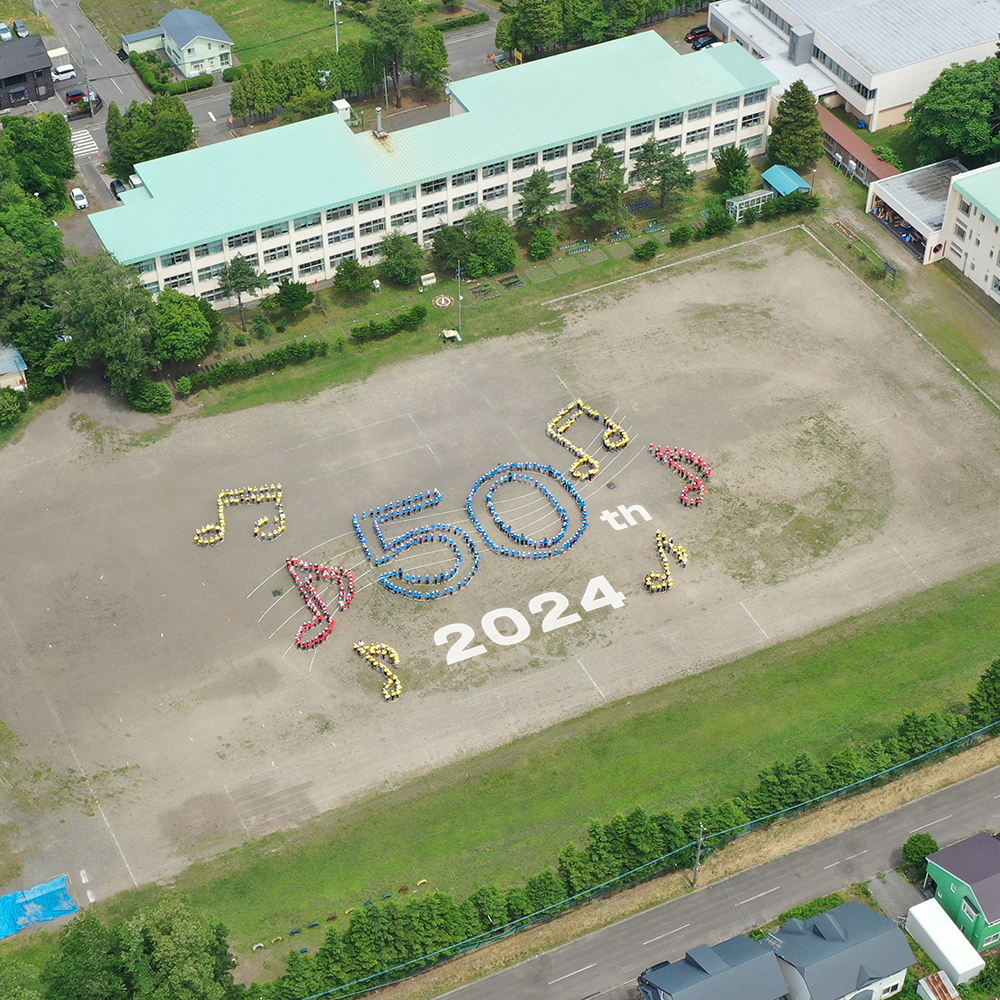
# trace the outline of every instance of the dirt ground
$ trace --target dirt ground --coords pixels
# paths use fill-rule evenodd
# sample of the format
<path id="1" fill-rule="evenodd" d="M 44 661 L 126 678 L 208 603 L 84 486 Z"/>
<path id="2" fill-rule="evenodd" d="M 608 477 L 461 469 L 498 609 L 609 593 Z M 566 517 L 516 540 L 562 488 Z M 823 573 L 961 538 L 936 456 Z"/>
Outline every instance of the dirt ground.
<path id="1" fill-rule="evenodd" d="M 88 774 L 98 804 L 88 816 L 68 806 L 57 779 L 38 785 L 35 819 L 23 827 L 20 888 L 68 870 L 78 895 L 102 898 L 126 886 L 168 877 L 193 860 L 595 707 L 998 561 L 995 513 L 1000 481 L 994 414 L 846 271 L 795 235 L 761 242 L 702 264 L 566 303 L 563 326 L 442 351 L 304 401 L 178 424 L 161 437 L 157 420 L 124 411 L 98 385 L 82 385 L 0 454 L 8 526 L 0 601 L 0 715 L 55 776 Z M 558 557 L 523 562 L 482 549 L 482 565 L 470 585 L 446 601 L 413 602 L 388 594 L 366 564 L 350 516 L 434 488 L 444 494 L 440 504 L 416 518 L 389 522 L 389 536 L 435 521 L 473 529 L 463 505 L 475 480 L 502 461 L 538 461 L 567 471 L 573 459 L 545 436 L 546 422 L 578 395 L 625 426 L 633 441 L 622 451 L 601 452 L 596 424 L 569 432 L 603 462 L 600 477 L 582 487 L 591 523 L 578 543 Z M 283 566 L 288 554 L 355 568 L 360 593 L 329 639 L 313 653 L 294 648 L 295 630 L 308 616 Z M 278 482 L 284 487 L 288 529 L 274 542 L 255 539 L 251 525 L 269 510 L 230 508 L 225 543 L 205 549 L 192 544 L 193 530 L 214 520 L 218 490 Z M 715 466 L 706 502 L 694 510 L 679 506 L 680 478 L 647 454 L 648 442 L 693 448 Z M 541 534 L 556 525 L 549 503 L 523 483 L 498 489 L 497 508 L 516 528 Z M 663 529 L 689 549 L 690 564 L 667 595 L 649 596 L 641 582 L 657 565 L 653 529 Z M 400 652 L 403 696 L 386 704 L 377 675 L 350 650 L 355 641 L 387 642 Z M 545 634 L 531 597 L 562 593 L 579 620 Z M 457 633 L 436 646 L 437 630 L 465 624 L 488 651 L 448 666 L 445 656 Z M 598 575 L 625 595 L 624 607 L 585 611 L 579 600 Z M 500 640 L 488 638 L 480 618 L 502 607 L 523 614 L 530 637 L 505 645 L 517 619 L 497 617 Z M 617 531 L 600 513 L 641 504 L 651 519 Z M 403 558 L 407 567 L 443 565 L 449 551 L 439 544 Z"/>

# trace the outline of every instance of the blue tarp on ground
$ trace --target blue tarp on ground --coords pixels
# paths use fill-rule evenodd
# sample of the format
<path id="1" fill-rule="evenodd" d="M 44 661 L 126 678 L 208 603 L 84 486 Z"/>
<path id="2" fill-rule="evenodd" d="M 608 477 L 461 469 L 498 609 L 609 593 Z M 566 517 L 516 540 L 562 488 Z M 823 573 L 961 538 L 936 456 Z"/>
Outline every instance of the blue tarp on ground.
<path id="1" fill-rule="evenodd" d="M 0 897 L 0 940 L 13 935 L 26 927 L 39 922 L 49 921 L 78 911 L 78 906 L 71 897 L 68 887 L 68 875 L 62 875 L 52 881 Z"/>
<path id="2" fill-rule="evenodd" d="M 804 180 L 792 169 L 783 165 L 774 165 L 762 174 L 763 180 L 781 196 L 785 196 L 797 190 L 810 190 L 810 184 Z"/>

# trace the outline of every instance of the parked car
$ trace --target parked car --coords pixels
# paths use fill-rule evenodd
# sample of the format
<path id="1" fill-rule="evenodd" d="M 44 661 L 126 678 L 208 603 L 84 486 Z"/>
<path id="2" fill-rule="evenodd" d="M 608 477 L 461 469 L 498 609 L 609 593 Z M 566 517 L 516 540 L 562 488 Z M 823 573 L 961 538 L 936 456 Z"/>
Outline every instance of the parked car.
<path id="1" fill-rule="evenodd" d="M 23 38 L 29 36 L 29 29 L 23 20 L 15 19 L 13 23 L 15 32 L 19 38 Z"/>
<path id="2" fill-rule="evenodd" d="M 111 192 L 117 200 L 121 201 L 121 193 L 127 190 L 127 186 L 119 180 L 115 179 L 111 181 L 109 186 Z"/>
<path id="3" fill-rule="evenodd" d="M 701 35 L 691 44 L 694 51 L 699 51 L 721 40 L 713 34 Z"/>
<path id="4" fill-rule="evenodd" d="M 89 206 L 89 202 L 85 193 L 79 188 L 73 188 L 70 193 L 71 199 L 77 209 L 87 209 Z"/>
<path id="5" fill-rule="evenodd" d="M 712 33 L 710 28 L 706 25 L 701 25 L 691 29 L 685 36 L 684 41 L 688 43 L 692 43 L 698 38 Z"/>
<path id="6" fill-rule="evenodd" d="M 82 89 L 74 89 L 66 92 L 65 97 L 68 104 L 78 104 L 86 100 L 93 100 L 96 94 Z"/>
<path id="7" fill-rule="evenodd" d="M 0 21 L 0 41 L 6 42 L 13 40 L 13 35 L 7 23 Z"/>

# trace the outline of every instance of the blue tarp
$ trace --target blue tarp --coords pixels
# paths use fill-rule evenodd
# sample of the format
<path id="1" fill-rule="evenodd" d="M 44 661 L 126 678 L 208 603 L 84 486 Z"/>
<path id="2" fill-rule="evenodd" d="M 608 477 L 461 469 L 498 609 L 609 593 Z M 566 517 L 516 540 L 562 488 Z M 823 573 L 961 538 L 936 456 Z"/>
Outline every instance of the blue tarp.
<path id="1" fill-rule="evenodd" d="M 13 935 L 35 923 L 53 920 L 76 912 L 79 908 L 70 895 L 67 875 L 62 875 L 52 881 L 0 897 L 0 940 Z"/>
<path id="2" fill-rule="evenodd" d="M 798 190 L 810 190 L 810 184 L 804 180 L 792 169 L 783 165 L 774 165 L 762 174 L 762 179 L 782 197 Z"/>

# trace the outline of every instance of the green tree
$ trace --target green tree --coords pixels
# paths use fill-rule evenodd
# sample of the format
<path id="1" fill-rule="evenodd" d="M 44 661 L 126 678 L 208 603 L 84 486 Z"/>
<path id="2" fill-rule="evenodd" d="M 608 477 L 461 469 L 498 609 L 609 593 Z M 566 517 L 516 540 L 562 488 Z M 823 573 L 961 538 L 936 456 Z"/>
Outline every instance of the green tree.
<path id="1" fill-rule="evenodd" d="M 636 178 L 659 194 L 661 211 L 665 206 L 667 197 L 679 190 L 690 190 L 695 185 L 695 176 L 690 169 L 683 156 L 666 147 L 651 137 L 640 147 L 634 166 Z"/>
<path id="2" fill-rule="evenodd" d="M 536 229 L 532 234 L 529 246 L 529 254 L 533 260 L 539 260 L 549 257 L 558 245 L 558 237 L 549 227 L 543 226 Z"/>
<path id="3" fill-rule="evenodd" d="M 115 137 L 108 135 L 111 157 L 106 166 L 107 172 L 123 181 L 134 171 L 135 164 L 183 151 L 191 145 L 197 134 L 191 113 L 179 96 L 155 95 L 149 104 L 134 101 L 121 116 L 115 128 Z"/>
<path id="4" fill-rule="evenodd" d="M 680 246 L 686 245 L 694 239 L 695 235 L 693 227 L 688 224 L 682 224 L 676 227 L 671 231 L 669 241 L 671 245 Z"/>
<path id="5" fill-rule="evenodd" d="M 424 89 L 432 93 L 440 93 L 444 86 L 449 64 L 448 55 L 443 33 L 432 25 L 425 25 L 414 32 L 406 57 L 407 66 L 411 74 Z"/>
<path id="6" fill-rule="evenodd" d="M 624 197 L 627 187 L 624 179 L 626 170 L 618 161 L 614 151 L 610 146 L 602 144 L 595 148 L 589 160 L 573 168 L 571 177 L 572 185 L 572 200 L 577 206 L 579 220 L 585 230 L 614 229 L 625 218 Z"/>
<path id="7" fill-rule="evenodd" d="M 514 269 L 517 258 L 517 243 L 512 226 L 502 217 L 491 212 L 485 206 L 481 206 L 463 220 L 462 224 L 471 246 L 471 251 L 466 269 L 469 277 L 474 278 L 501 273 Z"/>
<path id="8" fill-rule="evenodd" d="M 0 208 L 0 228 L 21 247 L 24 254 L 38 264 L 45 273 L 53 273 L 62 268 L 64 250 L 61 230 L 52 224 L 39 203 L 39 199 L 29 198 L 19 191 L 16 196 L 4 199 Z"/>
<path id="9" fill-rule="evenodd" d="M 746 150 L 739 146 L 733 145 L 724 148 L 713 153 L 714 164 L 717 172 L 726 182 L 726 188 L 725 193 L 727 197 L 736 197 L 748 193 L 750 186 L 750 171 L 749 160 Z"/>
<path id="10" fill-rule="evenodd" d="M 62 209 L 67 203 L 65 181 L 76 174 L 68 125 L 63 115 L 49 114 L 36 118 L 21 116 L 7 116 L 3 131 L 3 145 L 10 155 L 8 169 L 10 178 L 18 183 L 21 189 L 30 196 L 38 195 L 47 212 L 54 213 Z"/>
<path id="11" fill-rule="evenodd" d="M 108 106 L 105 128 L 106 136 L 108 140 L 109 144 L 119 139 L 123 128 L 121 111 L 116 102 L 112 101 Z"/>
<path id="12" fill-rule="evenodd" d="M 926 870 L 926 859 L 928 855 L 937 851 L 939 846 L 934 837 L 925 832 L 920 832 L 909 837 L 902 848 L 902 858 L 905 863 L 910 866 L 922 877 Z"/>
<path id="13" fill-rule="evenodd" d="M 194 361 L 204 356 L 211 340 L 211 329 L 195 299 L 170 288 L 165 288 L 160 294 L 156 305 L 157 320 L 153 341 L 153 352 L 160 361 L 172 361 L 183 362 Z"/>
<path id="14" fill-rule="evenodd" d="M 653 238 L 649 238 L 636 246 L 633 251 L 633 255 L 636 260 L 643 261 L 647 261 L 653 259 L 656 255 L 660 245 L 657 240 Z"/>
<path id="15" fill-rule="evenodd" d="M 278 305 L 290 316 L 296 315 L 305 311 L 313 301 L 314 293 L 310 291 L 304 282 L 283 281 L 279 284 L 275 299 Z"/>
<path id="16" fill-rule="evenodd" d="M 518 48 L 526 49 L 531 52 L 538 52 L 552 47 L 559 40 L 561 33 L 559 0 L 519 0 L 513 12 L 513 39 Z"/>
<path id="17" fill-rule="evenodd" d="M 458 226 L 445 226 L 434 236 L 432 246 L 432 260 L 441 270 L 456 271 L 460 260 L 467 263 L 472 252 L 472 245 L 463 228 Z"/>
<path id="18" fill-rule="evenodd" d="M 495 45 L 498 50 L 511 54 L 515 46 L 515 33 L 514 16 L 511 14 L 504 14 L 497 23 L 495 34 Z"/>
<path id="19" fill-rule="evenodd" d="M 986 726 L 1000 719 L 1000 659 L 995 659 L 980 677 L 975 691 L 971 692 L 969 696 L 969 718 L 972 725 L 977 728 Z"/>
<path id="20" fill-rule="evenodd" d="M 314 84 L 310 84 L 300 92 L 287 99 L 284 103 L 285 111 L 295 115 L 300 119 L 308 119 L 318 117 L 332 112 L 334 96 L 331 92 L 321 89 Z"/>
<path id="21" fill-rule="evenodd" d="M 362 266 L 354 257 L 349 257 L 339 262 L 334 278 L 334 286 L 340 291 L 349 295 L 353 301 L 360 294 L 372 291 L 372 280 L 369 268 Z"/>
<path id="22" fill-rule="evenodd" d="M 243 255 L 239 254 L 223 266 L 217 276 L 220 289 L 227 298 L 237 297 L 243 333 L 247 331 L 242 295 L 252 294 L 270 285 L 270 280 L 265 273 L 257 271 Z"/>
<path id="23" fill-rule="evenodd" d="M 26 409 L 28 404 L 27 394 L 10 387 L 2 387 L 0 391 L 0 429 L 14 424 Z"/>
<path id="24" fill-rule="evenodd" d="M 772 161 L 797 169 L 812 161 L 819 160 L 823 155 L 823 130 L 818 116 L 816 99 L 803 81 L 798 79 L 789 87 L 780 99 L 776 116 L 772 121 L 772 129 L 767 150 Z"/>
<path id="25" fill-rule="evenodd" d="M 380 273 L 389 280 L 404 287 L 414 284 L 423 272 L 425 264 L 425 254 L 422 248 L 409 236 L 401 231 L 397 230 L 388 234 L 383 240 L 380 247 L 381 260 L 379 266 Z"/>
<path id="26" fill-rule="evenodd" d="M 58 949 L 45 965 L 41 978 L 47 1000 L 125 1000 L 129 996 L 117 970 L 118 963 L 116 949 L 111 931 L 89 910 L 84 910 L 60 931 Z"/>
<path id="27" fill-rule="evenodd" d="M 0 995 L 6 1000 L 44 1000 L 38 985 L 38 978 L 36 970 L 26 962 L 19 959 L 13 954 L 0 954 Z"/>
<path id="28" fill-rule="evenodd" d="M 920 164 L 926 164 L 955 157 L 972 168 L 996 161 L 1000 155 L 1000 134 L 996 125 L 1000 120 L 1000 99 L 996 83 L 1000 75 L 1000 59 L 994 56 L 983 61 L 952 65 L 943 71 L 906 113 Z"/>
<path id="29" fill-rule="evenodd" d="M 398 109 L 401 105 L 400 76 L 405 57 L 410 48 L 415 34 L 414 23 L 414 12 L 409 0 L 379 0 L 375 14 L 368 22 L 373 37 L 381 48 L 386 68 L 392 80 L 395 96 L 395 105 Z"/>
<path id="30" fill-rule="evenodd" d="M 537 169 L 529 177 L 521 194 L 521 212 L 518 218 L 518 226 L 534 229 L 542 225 L 550 213 L 552 207 L 563 200 L 562 194 L 553 190 L 551 180 L 545 170 Z"/>

